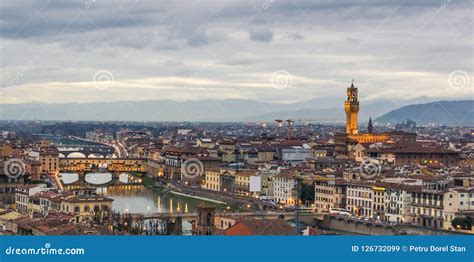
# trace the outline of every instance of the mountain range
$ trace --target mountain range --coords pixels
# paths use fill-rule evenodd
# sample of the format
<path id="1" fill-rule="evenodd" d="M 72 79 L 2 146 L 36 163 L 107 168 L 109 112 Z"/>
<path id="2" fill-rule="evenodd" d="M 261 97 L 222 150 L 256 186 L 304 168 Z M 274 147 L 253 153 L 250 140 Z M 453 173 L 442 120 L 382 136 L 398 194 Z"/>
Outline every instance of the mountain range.
<path id="1" fill-rule="evenodd" d="M 381 116 L 374 121 L 379 124 L 399 123 L 407 119 L 413 120 L 419 124 L 438 124 L 452 126 L 474 126 L 474 100 L 464 100 L 460 101 L 438 101 L 429 103 L 409 105 L 393 110 L 388 113 Z"/>
<path id="2" fill-rule="evenodd" d="M 197 121 L 220 122 L 267 122 L 276 119 L 303 119 L 307 121 L 320 122 L 343 123 L 345 119 L 345 113 L 343 107 L 344 97 L 326 97 L 300 102 L 290 103 L 260 102 L 256 100 L 242 99 L 209 100 L 189 101 L 158 100 L 81 103 L 45 103 L 35 102 L 16 104 L 0 104 L 0 120 L 46 120 L 69 121 Z M 359 119 L 360 123 L 367 122 L 370 116 L 378 123 L 391 123 L 400 122 L 409 118 L 415 120 L 419 118 L 421 110 L 437 110 L 426 115 L 431 118 L 426 117 L 419 119 L 423 121 L 455 124 L 461 120 L 463 114 L 467 114 L 472 111 L 472 100 L 464 101 L 449 101 L 433 102 L 432 98 L 422 97 L 417 99 L 407 100 L 386 100 L 360 101 Z M 450 115 L 455 116 L 454 120 Z M 470 118 L 468 122 L 473 122 Z"/>

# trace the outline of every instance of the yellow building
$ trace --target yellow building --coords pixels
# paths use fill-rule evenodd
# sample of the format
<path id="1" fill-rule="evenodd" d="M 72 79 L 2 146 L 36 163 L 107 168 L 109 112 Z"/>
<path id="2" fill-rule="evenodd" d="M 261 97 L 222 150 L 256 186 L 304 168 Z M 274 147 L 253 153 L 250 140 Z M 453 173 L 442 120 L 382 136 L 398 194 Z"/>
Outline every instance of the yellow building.
<path id="1" fill-rule="evenodd" d="M 51 147 L 52 145 L 53 144 L 49 141 L 45 139 L 43 139 L 39 140 L 36 144 L 36 146 L 40 149 L 47 149 Z"/>
<path id="2" fill-rule="evenodd" d="M 221 192 L 230 193 L 246 196 L 250 195 L 250 177 L 256 174 L 256 170 L 246 170 L 226 169 L 228 168 L 224 169 L 206 171 L 206 187 L 207 189 Z"/>
<path id="3" fill-rule="evenodd" d="M 22 215 L 19 213 L 11 209 L 6 209 L 0 208 L 0 236 L 3 235 L 12 234 L 11 232 L 8 227 L 10 221 L 20 218 Z"/>
<path id="4" fill-rule="evenodd" d="M 220 191 L 220 171 L 218 170 L 209 170 L 205 172 L 205 178 L 206 188 L 210 190 L 216 191 Z"/>
<path id="5" fill-rule="evenodd" d="M 66 213 L 73 214 L 77 223 L 81 222 L 85 222 L 89 221 L 98 215 L 104 215 L 108 212 L 112 210 L 112 205 L 113 199 L 105 197 L 89 195 L 85 196 L 73 194 L 66 196 L 61 199 L 61 211 Z"/>
<path id="6" fill-rule="evenodd" d="M 53 148 L 48 148 L 50 149 L 45 149 L 40 152 L 39 155 L 39 160 L 41 164 L 41 172 L 44 174 L 54 174 L 59 171 L 59 153 L 57 149 Z"/>
<path id="7" fill-rule="evenodd" d="M 250 170 L 246 170 L 244 171 L 235 173 L 235 177 L 236 179 L 235 188 L 234 192 L 241 195 L 248 196 L 250 192 L 250 176 L 255 175 L 255 171 Z"/>

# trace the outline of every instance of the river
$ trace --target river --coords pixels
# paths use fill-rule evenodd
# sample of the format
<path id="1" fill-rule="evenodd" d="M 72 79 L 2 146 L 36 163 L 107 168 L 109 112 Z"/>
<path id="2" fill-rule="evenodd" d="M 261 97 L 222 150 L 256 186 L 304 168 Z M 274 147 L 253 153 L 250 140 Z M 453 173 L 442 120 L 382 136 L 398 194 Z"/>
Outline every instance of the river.
<path id="1" fill-rule="evenodd" d="M 167 193 L 153 190 L 141 185 L 122 185 L 120 186 L 98 187 L 97 192 L 115 200 L 114 201 L 112 206 L 114 211 L 122 213 L 160 213 L 179 213 L 196 212 L 196 206 L 203 201 L 193 198 L 174 195 L 168 192 Z M 190 221 L 186 219 L 183 219 L 182 224 L 182 235 L 191 235 L 192 226 Z"/>
<path id="2" fill-rule="evenodd" d="M 181 213 L 194 212 L 196 205 L 200 203 L 200 200 L 184 197 L 174 195 L 170 193 L 166 193 L 150 189 L 141 185 L 119 185 L 121 186 L 99 187 L 97 189 L 98 193 L 114 199 L 113 206 L 113 210 L 117 212 L 124 213 Z"/>

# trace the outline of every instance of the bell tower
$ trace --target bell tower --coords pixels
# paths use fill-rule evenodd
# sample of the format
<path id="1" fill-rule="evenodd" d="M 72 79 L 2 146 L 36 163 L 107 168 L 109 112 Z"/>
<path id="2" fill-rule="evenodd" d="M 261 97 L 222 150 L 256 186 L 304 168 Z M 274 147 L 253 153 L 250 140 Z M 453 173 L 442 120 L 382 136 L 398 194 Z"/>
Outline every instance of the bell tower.
<path id="1" fill-rule="evenodd" d="M 351 86 L 347 88 L 347 100 L 345 101 L 346 123 L 346 134 L 349 135 L 357 135 L 358 133 L 358 115 L 359 109 L 358 92 L 358 88 L 354 87 L 353 80 Z"/>

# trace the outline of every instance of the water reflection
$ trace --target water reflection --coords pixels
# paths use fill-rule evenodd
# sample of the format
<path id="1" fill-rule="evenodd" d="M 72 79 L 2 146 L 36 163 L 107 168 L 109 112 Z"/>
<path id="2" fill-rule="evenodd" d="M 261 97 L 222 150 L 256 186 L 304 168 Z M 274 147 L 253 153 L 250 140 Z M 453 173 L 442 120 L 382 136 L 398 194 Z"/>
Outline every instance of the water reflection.
<path id="1" fill-rule="evenodd" d="M 101 187 L 97 187 L 97 192 L 114 199 L 113 206 L 113 211 L 124 213 L 152 213 L 156 212 L 161 213 L 180 213 L 194 211 L 195 209 L 195 202 L 190 199 L 174 197 L 172 194 L 155 191 L 140 185 L 125 185 L 121 186 Z"/>
<path id="2" fill-rule="evenodd" d="M 91 184 L 98 185 L 102 185 L 111 182 L 113 178 L 111 173 L 89 173 L 85 175 L 85 181 Z"/>
<path id="3" fill-rule="evenodd" d="M 72 184 L 78 181 L 79 179 L 79 174 L 77 173 L 60 173 L 59 176 L 62 181 L 65 185 L 70 184 Z"/>

